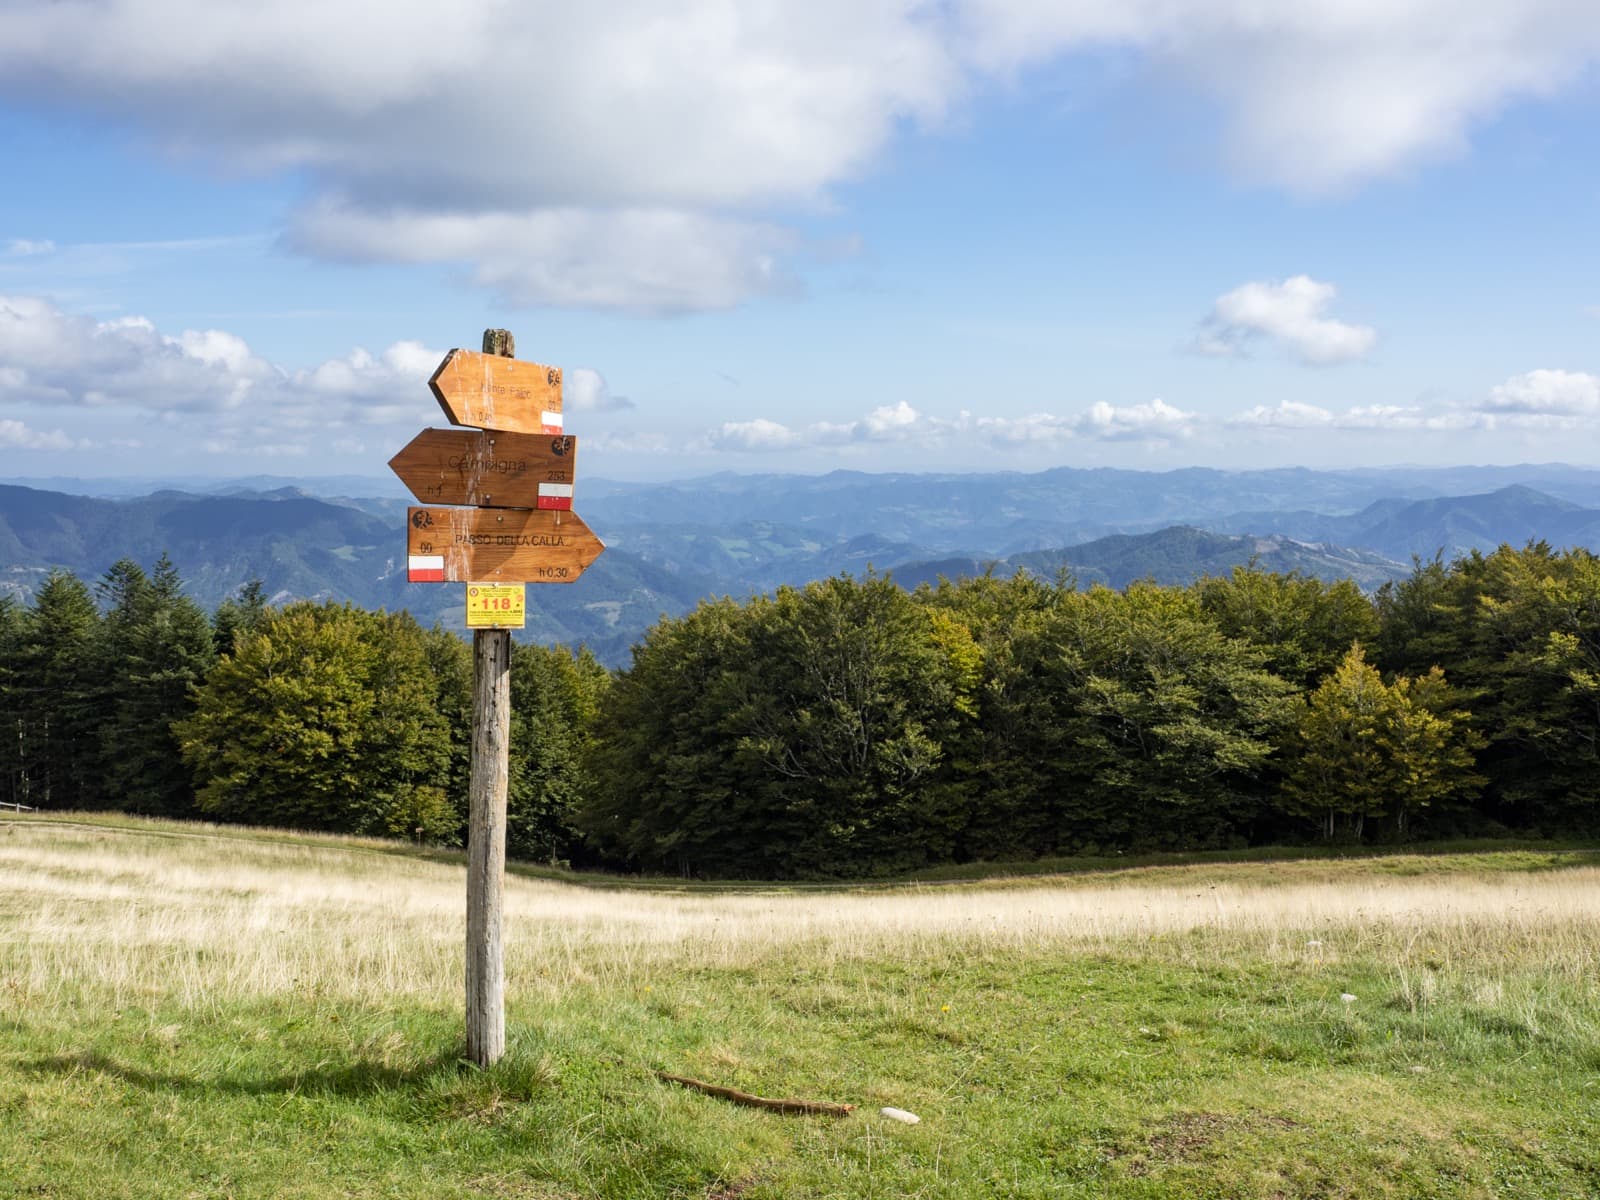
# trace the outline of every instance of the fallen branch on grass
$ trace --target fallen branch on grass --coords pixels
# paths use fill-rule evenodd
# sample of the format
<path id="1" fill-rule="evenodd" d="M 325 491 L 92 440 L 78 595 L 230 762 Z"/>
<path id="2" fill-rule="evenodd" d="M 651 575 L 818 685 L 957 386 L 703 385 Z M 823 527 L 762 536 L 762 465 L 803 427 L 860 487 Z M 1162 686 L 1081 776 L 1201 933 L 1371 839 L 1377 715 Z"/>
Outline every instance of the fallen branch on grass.
<path id="1" fill-rule="evenodd" d="M 658 1078 L 740 1104 L 777 1112 L 795 1114 L 811 1114 L 844 1117 L 854 1109 L 855 1105 L 792 1099 L 771 1099 L 685 1077 L 657 1071 Z"/>

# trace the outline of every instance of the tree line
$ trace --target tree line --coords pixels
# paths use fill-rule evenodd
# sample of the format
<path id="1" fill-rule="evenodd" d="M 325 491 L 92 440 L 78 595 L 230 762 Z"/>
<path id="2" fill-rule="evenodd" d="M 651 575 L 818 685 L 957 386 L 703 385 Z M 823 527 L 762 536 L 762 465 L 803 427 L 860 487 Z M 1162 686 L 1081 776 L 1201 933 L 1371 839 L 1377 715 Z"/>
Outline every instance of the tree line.
<path id="1" fill-rule="evenodd" d="M 177 572 L 165 557 L 148 574 L 131 560 L 117 562 L 92 589 L 67 571 L 50 573 L 27 608 L 0 595 L 0 739 L 0 801 L 43 809 L 93 809 L 418 839 L 437 844 L 459 844 L 464 834 L 471 719 L 471 648 L 443 629 L 422 629 L 409 614 L 366 611 L 348 604 L 300 602 L 272 608 L 255 582 L 208 615 L 183 594 Z M 608 674 L 587 652 L 514 645 L 508 848 L 520 857 L 545 859 L 566 853 L 573 834 L 568 814 L 579 806 L 589 733 Z"/>
<path id="2" fill-rule="evenodd" d="M 1355 585 L 1244 568 L 1191 585 L 1077 589 L 1070 578 L 978 577 L 907 592 L 883 576 L 842 576 L 741 601 L 716 599 L 649 629 L 626 668 L 608 673 L 585 650 L 515 646 L 508 845 L 515 856 L 703 876 L 785 878 L 884 874 L 948 862 L 1341 839 L 1355 842 L 1508 831 L 1594 832 L 1600 815 L 1600 559 L 1537 544 L 1418 564 L 1410 577 L 1367 597 Z M 298 602 L 274 608 L 254 584 L 207 615 L 184 595 L 177 573 L 165 558 L 148 572 L 125 560 L 90 587 L 65 571 L 51 574 L 28 607 L 0 596 L 0 797 L 37 808 L 91 808 L 458 842 L 465 831 L 472 655 L 455 633 L 345 604 Z"/>

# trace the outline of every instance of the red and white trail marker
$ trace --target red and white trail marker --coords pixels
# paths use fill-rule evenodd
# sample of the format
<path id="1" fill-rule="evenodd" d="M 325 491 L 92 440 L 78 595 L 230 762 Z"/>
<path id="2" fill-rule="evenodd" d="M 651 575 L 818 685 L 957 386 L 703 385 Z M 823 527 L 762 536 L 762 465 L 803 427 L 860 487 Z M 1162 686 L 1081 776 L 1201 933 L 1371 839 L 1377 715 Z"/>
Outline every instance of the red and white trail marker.
<path id="1" fill-rule="evenodd" d="M 549 510 L 570 510 L 572 506 L 573 487 L 572 483 L 542 482 L 538 486 L 537 508 Z"/>
<path id="2" fill-rule="evenodd" d="M 445 561 L 442 555 L 414 555 L 408 555 L 408 582 L 414 583 L 427 582 L 445 582 Z"/>

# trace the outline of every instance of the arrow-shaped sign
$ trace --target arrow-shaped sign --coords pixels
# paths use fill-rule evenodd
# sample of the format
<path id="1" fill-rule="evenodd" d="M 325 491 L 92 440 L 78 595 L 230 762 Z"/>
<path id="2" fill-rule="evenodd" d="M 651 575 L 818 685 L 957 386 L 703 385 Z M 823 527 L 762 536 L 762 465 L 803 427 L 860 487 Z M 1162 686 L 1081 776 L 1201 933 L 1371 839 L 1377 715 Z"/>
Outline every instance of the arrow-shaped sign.
<path id="1" fill-rule="evenodd" d="M 408 582 L 572 582 L 599 556 L 605 546 L 573 511 L 415 507 L 408 509 Z"/>
<path id="2" fill-rule="evenodd" d="M 424 429 L 388 463 L 416 498 L 424 503 L 510 508 L 571 509 L 578 439 L 572 437 L 469 429 Z"/>
<path id="3" fill-rule="evenodd" d="M 512 432 L 558 434 L 563 431 L 561 369 L 527 361 L 458 349 L 449 352 L 428 383 L 450 421 L 459 425 Z"/>

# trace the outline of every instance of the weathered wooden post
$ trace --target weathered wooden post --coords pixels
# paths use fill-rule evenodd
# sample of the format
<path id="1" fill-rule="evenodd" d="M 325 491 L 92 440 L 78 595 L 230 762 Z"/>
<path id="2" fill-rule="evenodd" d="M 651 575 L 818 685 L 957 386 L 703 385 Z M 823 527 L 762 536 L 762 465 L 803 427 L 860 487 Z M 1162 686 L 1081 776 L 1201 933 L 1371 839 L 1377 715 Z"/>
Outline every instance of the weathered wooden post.
<path id="1" fill-rule="evenodd" d="M 467 625 L 474 628 L 474 691 L 469 804 L 465 978 L 467 1055 L 486 1067 L 504 1055 L 504 967 L 502 926 L 509 758 L 511 625 L 523 625 L 523 584 L 574 582 L 605 548 L 572 508 L 577 439 L 565 434 L 560 369 L 515 359 L 511 333 L 492 329 L 484 332 L 482 353 L 450 350 L 428 384 L 455 430 L 423 429 L 388 464 L 424 506 L 407 509 L 407 579 L 410 583 L 467 582 Z"/>
<path id="2" fill-rule="evenodd" d="M 474 632 L 474 677 L 469 803 L 465 976 L 467 1057 L 482 1067 L 498 1062 L 505 1052 L 504 975 L 502 928 L 511 704 L 510 695 L 511 635 L 509 629 L 479 629 Z M 514 342 L 510 331 L 490 329 L 483 332 L 483 353 L 514 358 Z"/>

